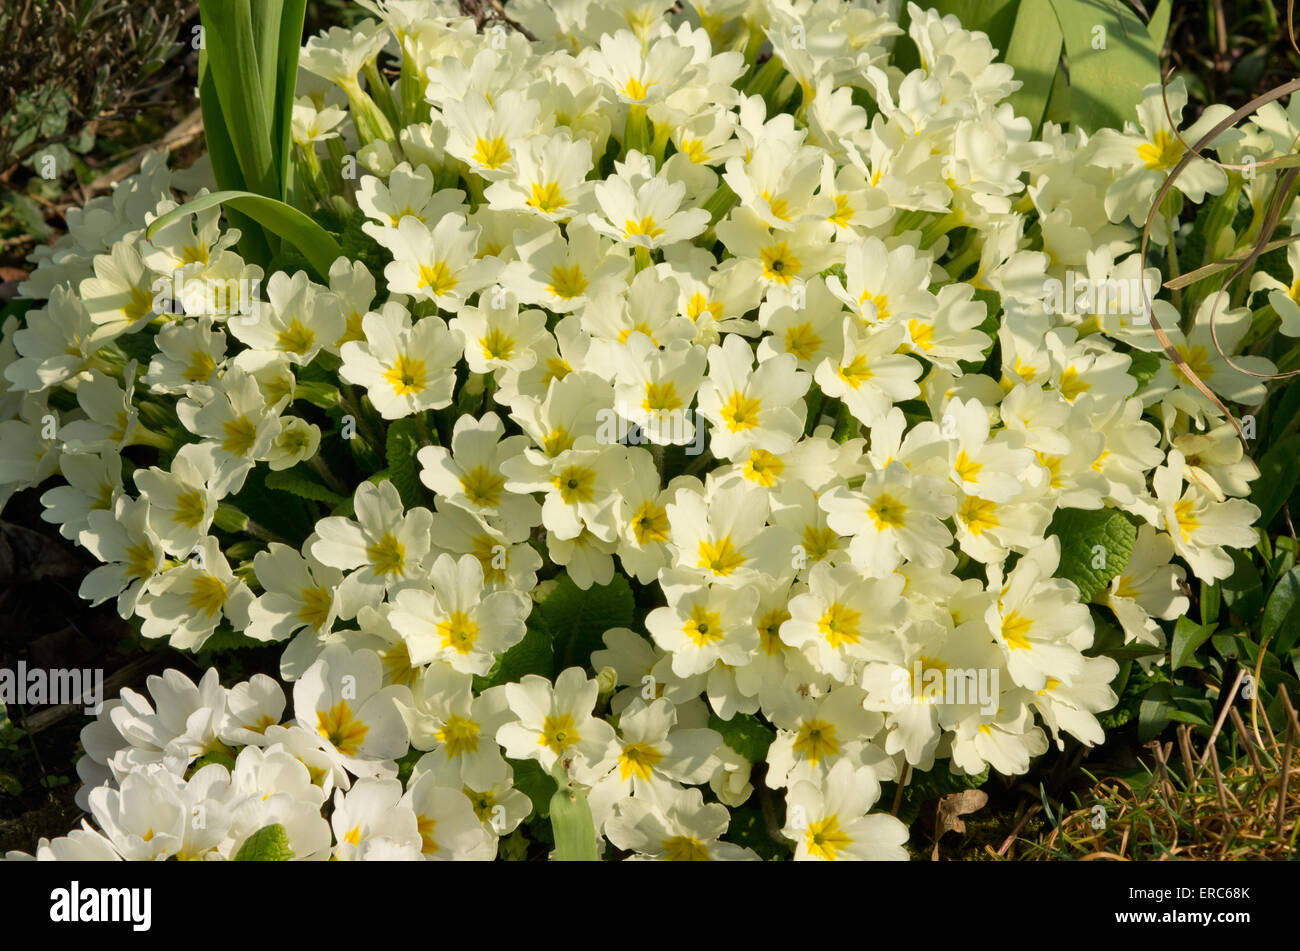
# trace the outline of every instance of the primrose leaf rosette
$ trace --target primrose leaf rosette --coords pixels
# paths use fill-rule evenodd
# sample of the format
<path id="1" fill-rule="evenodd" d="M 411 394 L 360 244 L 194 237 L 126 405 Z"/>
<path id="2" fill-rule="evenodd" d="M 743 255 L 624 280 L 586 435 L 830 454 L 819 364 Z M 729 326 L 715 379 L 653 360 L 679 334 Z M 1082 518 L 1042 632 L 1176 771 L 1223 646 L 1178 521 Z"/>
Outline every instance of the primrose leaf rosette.
<path id="1" fill-rule="evenodd" d="M 68 212 L 69 234 L 37 252 L 22 293 L 37 306 L 4 325 L 0 498 L 37 487 L 46 519 L 100 560 L 79 593 L 212 666 L 197 684 L 173 669 L 109 701 L 82 733 L 82 828 L 36 847 L 35 858 L 485 859 L 589 852 L 588 822 L 604 859 L 906 859 L 907 828 L 888 812 L 896 784 L 927 772 L 1021 774 L 1053 743 L 1100 744 L 1120 664 L 1093 650 L 1095 617 L 1156 648 L 1188 606 L 1184 580 L 1226 578 L 1233 548 L 1253 548 L 1259 511 L 1245 499 L 1258 472 L 1219 409 L 1168 360 L 1142 304 L 1144 285 L 1175 348 L 1223 402 L 1257 404 L 1268 360 L 1238 355 L 1230 367 L 1210 340 L 1208 301 L 1182 326 L 1157 269 L 1138 262 L 1139 228 L 1173 144 L 1156 86 L 1126 128 L 1088 135 L 1046 123 L 1040 134 L 1005 101 L 1020 85 L 984 36 L 930 10 L 873 0 L 651 3 L 511 1 L 508 11 L 536 40 L 494 21 L 481 32 L 451 4 L 363 2 L 373 18 L 307 40 L 293 110 L 294 203 L 334 235 L 344 252 L 317 284 L 287 238 L 273 260 L 245 260 L 217 205 L 145 230 L 178 204 L 217 189 L 206 161 L 176 172 L 156 153 L 111 194 Z M 230 644 L 277 645 L 280 669 L 225 684 L 219 670 Z M 1226 174 L 1206 162 L 1180 180 L 1191 203 L 1225 191 Z M 1218 342 L 1233 354 L 1252 320 L 1245 306 L 1217 313 Z M 910 37 L 922 66 L 904 73 L 893 54 Z M 1187 97 L 1178 79 L 1168 97 L 1177 122 Z M 546 810 L 562 785 L 563 816 Z"/>

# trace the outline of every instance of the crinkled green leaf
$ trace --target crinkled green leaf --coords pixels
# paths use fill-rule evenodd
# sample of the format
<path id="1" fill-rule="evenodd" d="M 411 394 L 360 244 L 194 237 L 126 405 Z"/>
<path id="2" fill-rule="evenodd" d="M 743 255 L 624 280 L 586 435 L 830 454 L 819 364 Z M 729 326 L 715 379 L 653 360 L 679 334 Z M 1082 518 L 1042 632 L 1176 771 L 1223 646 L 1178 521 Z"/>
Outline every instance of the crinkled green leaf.
<path id="1" fill-rule="evenodd" d="M 258 830 L 248 837 L 235 856 L 234 861 L 286 861 L 295 858 L 294 853 L 289 844 L 287 832 L 283 825 L 275 823 Z"/>
<path id="2" fill-rule="evenodd" d="M 634 598 L 626 578 L 616 573 L 608 585 L 593 585 L 585 591 L 579 588 L 565 572 L 556 578 L 557 585 L 540 605 L 541 615 L 552 635 L 557 669 L 561 671 L 573 666 L 587 666 L 594 651 L 604 649 L 602 635 L 611 628 L 632 626 Z"/>
<path id="3" fill-rule="evenodd" d="M 1137 533 L 1136 527 L 1121 513 L 1114 510 L 1085 510 L 1064 508 L 1057 511 L 1048 529 L 1048 534 L 1058 536 L 1061 547 L 1061 556 L 1057 576 L 1071 581 L 1079 588 L 1081 600 L 1087 601 L 1109 584 L 1112 578 L 1123 570 L 1129 559 Z"/>
<path id="4" fill-rule="evenodd" d="M 535 608 L 528 620 L 524 638 L 501 655 L 487 674 L 474 679 L 474 690 L 476 695 L 484 689 L 506 683 L 518 682 L 524 676 L 532 673 L 552 680 L 556 674 L 552 638 L 539 609 Z"/>
<path id="5" fill-rule="evenodd" d="M 771 743 L 775 738 L 775 732 L 753 715 L 737 713 L 729 720 L 722 720 L 714 714 L 710 715 L 709 726 L 721 734 L 726 745 L 751 762 L 760 762 L 765 759 Z"/>
<path id="6" fill-rule="evenodd" d="M 268 488 L 289 492 L 301 498 L 336 506 L 343 500 L 342 496 L 321 484 L 306 474 L 312 470 L 301 466 L 296 466 L 290 469 L 268 472 L 264 481 Z"/>
<path id="7" fill-rule="evenodd" d="M 424 504 L 424 492 L 419 477 L 419 467 L 415 456 L 421 446 L 413 418 L 404 418 L 395 421 L 388 426 L 385 450 L 388 466 L 388 477 L 400 494 L 403 504 L 407 509 Z"/>

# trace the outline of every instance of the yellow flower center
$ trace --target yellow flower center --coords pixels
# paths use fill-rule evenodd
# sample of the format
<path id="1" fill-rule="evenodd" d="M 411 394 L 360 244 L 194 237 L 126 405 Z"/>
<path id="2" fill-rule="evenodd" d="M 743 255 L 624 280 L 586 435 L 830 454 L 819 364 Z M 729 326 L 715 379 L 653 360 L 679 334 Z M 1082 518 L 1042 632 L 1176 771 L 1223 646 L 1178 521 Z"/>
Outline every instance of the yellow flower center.
<path id="1" fill-rule="evenodd" d="M 557 265 L 551 270 L 551 283 L 547 285 L 547 291 L 555 296 L 565 300 L 569 300 L 579 297 L 585 290 L 589 283 L 583 274 L 581 267 L 577 265 L 567 268 Z"/>
<path id="2" fill-rule="evenodd" d="M 499 474 L 479 465 L 462 477 L 460 483 L 462 490 L 471 504 L 490 507 L 495 507 L 499 502 L 504 489 L 505 478 Z"/>
<path id="3" fill-rule="evenodd" d="M 422 288 L 427 287 L 434 296 L 450 293 L 458 284 L 458 279 L 453 275 L 445 262 L 438 261 L 431 265 L 420 265 L 417 287 Z"/>
<path id="4" fill-rule="evenodd" d="M 881 493 L 871 504 L 868 508 L 867 513 L 874 523 L 877 531 L 883 531 L 887 529 L 898 529 L 904 527 L 907 507 L 902 501 L 887 493 Z"/>
<path id="5" fill-rule="evenodd" d="M 512 355 L 515 347 L 515 341 L 499 328 L 493 328 L 479 342 L 484 360 L 493 360 L 508 361 Z"/>
<path id="6" fill-rule="evenodd" d="M 683 627 L 683 632 L 692 643 L 701 648 L 723 639 L 724 634 L 719 613 L 707 610 L 703 605 L 698 604 L 693 607 L 687 623 Z"/>
<path id="7" fill-rule="evenodd" d="M 632 520 L 632 529 L 638 543 L 645 546 L 650 543 L 666 541 L 669 534 L 669 524 L 665 508 L 658 506 L 651 500 L 647 500 L 639 507 Z"/>
<path id="8" fill-rule="evenodd" d="M 557 182 L 552 182 L 545 184 L 534 183 L 531 187 L 531 195 L 526 204 L 544 214 L 548 214 L 558 211 L 566 206 L 568 202 L 561 192 Z"/>
<path id="9" fill-rule="evenodd" d="M 631 219 L 625 219 L 625 237 L 631 237 L 638 236 L 657 237 L 665 233 L 663 228 L 659 227 L 652 216 L 644 216 L 638 222 Z"/>
<path id="10" fill-rule="evenodd" d="M 1033 620 L 1023 616 L 1013 609 L 1003 620 L 1001 628 L 1001 633 L 1009 648 L 1014 649 L 1029 649 L 1031 645 L 1027 634 L 1033 626 Z"/>
<path id="11" fill-rule="evenodd" d="M 477 753 L 479 741 L 480 727 L 478 723 L 468 718 L 453 714 L 447 718 L 443 727 L 436 732 L 436 737 L 443 746 L 448 757 L 454 758 L 466 753 Z"/>
<path id="12" fill-rule="evenodd" d="M 581 738 L 575 727 L 575 723 L 572 715 L 567 713 L 556 715 L 549 715 L 545 717 L 541 734 L 539 738 L 539 744 L 547 747 L 557 754 L 562 754 L 565 749 L 578 743 Z"/>
<path id="13" fill-rule="evenodd" d="M 399 354 L 392 367 L 385 371 L 383 377 L 393 388 L 395 394 L 399 396 L 418 395 L 429 385 L 424 361 L 409 358 L 404 354 Z"/>
<path id="14" fill-rule="evenodd" d="M 771 487 L 784 470 L 785 465 L 779 457 L 769 451 L 761 449 L 755 449 L 751 452 L 742 469 L 743 475 L 749 480 L 765 487 Z"/>
<path id="15" fill-rule="evenodd" d="M 482 138 L 477 138 L 475 151 L 472 156 L 473 161 L 489 170 L 498 170 L 510 160 L 511 154 L 502 136 L 498 136 L 490 140 Z"/>
<path id="16" fill-rule="evenodd" d="M 684 835 L 679 835 L 664 840 L 662 844 L 665 861 L 710 861 L 709 849 L 696 838 Z"/>
<path id="17" fill-rule="evenodd" d="M 327 711 L 317 711 L 318 729 L 319 734 L 330 742 L 343 756 L 355 756 L 360 750 L 369 729 L 368 725 L 355 717 L 347 700 L 342 700 Z"/>
<path id="18" fill-rule="evenodd" d="M 746 557 L 736 550 L 728 534 L 715 543 L 704 538 L 699 542 L 697 567 L 705 569 L 716 575 L 725 577 L 745 563 Z"/>
<path id="19" fill-rule="evenodd" d="M 852 844 L 852 839 L 840 828 L 837 816 L 832 816 L 817 822 L 810 823 L 806 832 L 806 847 L 809 854 L 830 861 L 836 860 L 837 854 Z"/>
<path id="20" fill-rule="evenodd" d="M 227 590 L 225 583 L 211 574 L 202 574 L 193 580 L 189 601 L 190 607 L 194 610 L 213 617 L 220 612 L 226 600 Z"/>
<path id="21" fill-rule="evenodd" d="M 317 631 L 322 630 L 328 621 L 333 601 L 333 591 L 323 586 L 302 588 L 300 595 L 303 604 L 296 616 L 301 621 Z"/>
<path id="22" fill-rule="evenodd" d="M 787 285 L 801 271 L 801 263 L 791 251 L 787 242 L 780 242 L 759 252 L 763 268 L 763 278 Z"/>
<path id="23" fill-rule="evenodd" d="M 204 496 L 197 490 L 188 490 L 177 495 L 176 508 L 172 517 L 174 521 L 188 528 L 197 528 L 205 519 L 207 512 Z"/>
<path id="24" fill-rule="evenodd" d="M 278 348 L 286 352 L 302 355 L 311 349 L 315 339 L 314 331 L 304 326 L 299 319 L 294 318 L 286 329 L 277 333 L 276 339 Z"/>
<path id="25" fill-rule="evenodd" d="M 996 515 L 996 504 L 992 501 L 970 496 L 964 500 L 958 511 L 958 516 L 966 525 L 971 534 L 977 537 L 987 529 L 997 527 L 1000 523 Z"/>
<path id="26" fill-rule="evenodd" d="M 225 422 L 222 427 L 225 438 L 222 443 L 223 451 L 236 455 L 242 456 L 246 455 L 251 451 L 257 440 L 257 433 L 256 424 L 246 416 L 241 416 Z"/>
<path id="27" fill-rule="evenodd" d="M 380 576 L 392 574 L 401 576 L 404 572 L 405 562 L 405 546 L 391 533 L 386 533 L 377 541 L 367 546 L 366 555 L 373 568 L 375 575 Z"/>
<path id="28" fill-rule="evenodd" d="M 595 498 L 594 489 L 597 475 L 594 470 L 580 466 L 574 465 L 566 468 L 552 479 L 552 484 L 559 492 L 564 504 L 589 503 Z"/>
<path id="29" fill-rule="evenodd" d="M 684 404 L 675 391 L 675 384 L 671 380 L 664 383 L 648 382 L 645 387 L 645 396 L 641 408 L 646 412 L 661 411 L 671 411 L 681 408 Z"/>
<path id="30" fill-rule="evenodd" d="M 794 355 L 797 359 L 805 361 L 810 360 L 823 343 L 823 339 L 816 333 L 809 321 L 786 329 L 784 337 L 785 351 Z"/>
<path id="31" fill-rule="evenodd" d="M 828 721 L 813 719 L 804 723 L 797 733 L 793 743 L 793 751 L 815 765 L 823 758 L 836 755 L 839 750 L 836 726 Z"/>
<path id="32" fill-rule="evenodd" d="M 741 390 L 735 390 L 719 412 L 730 432 L 734 433 L 739 431 L 752 429 L 758 426 L 758 418 L 762 403 L 759 399 L 746 396 Z"/>
<path id="33" fill-rule="evenodd" d="M 436 628 L 441 638 L 441 648 L 452 649 L 463 655 L 468 654 L 474 647 L 480 630 L 479 626 L 463 611 L 453 611 L 447 619 L 437 624 Z"/>
<path id="34" fill-rule="evenodd" d="M 1164 128 L 1155 133 L 1152 142 L 1139 145 L 1136 150 L 1147 169 L 1155 171 L 1167 170 L 1177 164 L 1184 152 L 1184 147 L 1181 141 Z"/>
<path id="35" fill-rule="evenodd" d="M 625 781 L 632 777 L 647 781 L 651 779 L 652 768 L 663 759 L 663 754 L 651 745 L 643 743 L 633 743 L 624 747 L 618 761 L 621 779 Z"/>
<path id="36" fill-rule="evenodd" d="M 861 616 L 859 612 L 836 602 L 830 605 L 818 622 L 818 628 L 831 648 L 837 649 L 846 644 L 857 644 L 860 639 L 859 627 Z"/>

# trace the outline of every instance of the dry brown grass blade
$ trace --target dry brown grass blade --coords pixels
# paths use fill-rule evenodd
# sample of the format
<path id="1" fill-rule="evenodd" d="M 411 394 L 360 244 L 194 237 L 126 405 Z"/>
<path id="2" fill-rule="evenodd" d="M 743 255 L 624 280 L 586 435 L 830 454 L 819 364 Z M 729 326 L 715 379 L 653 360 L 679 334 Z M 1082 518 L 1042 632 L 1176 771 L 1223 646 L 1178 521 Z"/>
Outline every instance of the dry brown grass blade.
<path id="1" fill-rule="evenodd" d="M 1221 731 L 1226 718 L 1239 689 L 1241 683 L 1244 678 L 1244 669 L 1239 668 L 1238 673 L 1222 705 L 1218 716 L 1211 732 L 1207 747 L 1207 752 L 1203 754 L 1198 765 L 1196 775 L 1197 779 L 1205 766 L 1207 757 Z"/>

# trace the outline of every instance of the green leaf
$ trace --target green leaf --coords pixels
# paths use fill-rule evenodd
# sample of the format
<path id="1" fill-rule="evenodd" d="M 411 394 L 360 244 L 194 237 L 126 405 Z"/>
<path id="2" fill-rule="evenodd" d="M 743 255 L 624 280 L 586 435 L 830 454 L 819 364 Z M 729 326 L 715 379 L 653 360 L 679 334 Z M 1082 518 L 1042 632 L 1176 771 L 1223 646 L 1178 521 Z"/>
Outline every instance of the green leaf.
<path id="1" fill-rule="evenodd" d="M 1156 737 L 1169 723 L 1175 710 L 1170 695 L 1170 687 L 1168 683 L 1157 683 L 1146 694 L 1139 705 L 1138 722 L 1138 741 L 1144 743 Z"/>
<path id="2" fill-rule="evenodd" d="M 722 720 L 714 714 L 710 714 L 709 727 L 720 733 L 726 745 L 751 762 L 760 762 L 764 760 L 771 744 L 775 738 L 775 732 L 753 715 L 737 713 L 729 720 Z"/>
<path id="3" fill-rule="evenodd" d="M 579 589 L 566 572 L 556 578 L 556 587 L 539 606 L 547 627 L 552 634 L 557 670 L 563 670 L 573 666 L 587 666 L 594 651 L 604 649 L 602 635 L 611 628 L 632 626 L 634 610 L 634 598 L 626 578 L 617 573 L 608 585 L 593 585 L 586 590 Z"/>
<path id="4" fill-rule="evenodd" d="M 292 186 L 293 165 L 290 156 L 292 146 L 291 125 L 293 101 L 296 93 L 299 54 L 302 45 L 306 0 L 283 0 L 278 41 L 276 78 L 276 95 L 271 116 L 272 131 L 278 146 L 277 160 L 280 173 L 280 198 L 286 199 Z"/>
<path id="5" fill-rule="evenodd" d="M 1260 510 L 1260 516 L 1256 524 L 1267 528 L 1290 495 L 1300 477 L 1300 435 L 1292 435 L 1270 447 L 1259 462 L 1260 476 L 1252 485 L 1250 499 Z"/>
<path id="6" fill-rule="evenodd" d="M 1171 0 L 1160 0 L 1147 25 L 1147 33 L 1158 52 L 1162 49 L 1167 38 L 1171 16 L 1172 5 Z"/>
<path id="7" fill-rule="evenodd" d="M 1149 383 L 1161 366 L 1161 359 L 1154 353 L 1146 353 L 1136 350 L 1128 355 L 1131 364 L 1128 364 L 1128 375 L 1138 381 L 1139 390 Z"/>
<path id="8" fill-rule="evenodd" d="M 1017 114 L 1030 118 L 1034 132 L 1038 130 L 1044 116 L 1053 81 L 1057 73 L 1063 43 L 1059 25 L 1050 0 L 1020 0 L 1014 25 L 1003 60 L 1015 69 L 1015 78 L 1024 84 L 1008 99 Z"/>
<path id="9" fill-rule="evenodd" d="M 506 683 L 519 682 L 523 676 L 533 673 L 553 680 L 556 673 L 552 637 L 538 609 L 534 608 L 533 613 L 529 618 L 524 638 L 501 655 L 487 674 L 473 679 L 475 695 L 490 687 Z"/>
<path id="10" fill-rule="evenodd" d="M 295 246 L 307 259 L 319 279 L 327 280 L 330 267 L 342 252 L 336 240 L 315 221 L 299 210 L 278 200 L 244 191 L 218 191 L 194 199 L 154 220 L 146 230 L 146 237 L 153 237 L 159 229 L 183 217 L 220 204 L 226 205 L 254 219 L 267 229 Z"/>
<path id="11" fill-rule="evenodd" d="M 310 469 L 300 465 L 289 469 L 268 472 L 265 479 L 267 488 L 288 492 L 300 498 L 335 506 L 343 501 L 343 497 L 316 481 L 308 475 Z"/>
<path id="12" fill-rule="evenodd" d="M 212 77 L 215 85 L 225 128 L 247 187 L 258 195 L 273 198 L 279 196 L 279 177 L 271 135 L 271 127 L 258 60 L 250 0 L 200 0 L 199 7 Z"/>
<path id="13" fill-rule="evenodd" d="M 934 9 L 944 15 L 957 15 L 965 29 L 986 33 L 995 49 L 1002 50 L 1008 49 L 1008 40 L 1012 35 L 1016 16 L 1017 0 L 927 0 L 918 5 Z"/>
<path id="14" fill-rule="evenodd" d="M 205 766 L 213 764 L 218 764 L 226 768 L 228 772 L 234 773 L 235 767 L 235 760 L 229 753 L 222 749 L 216 749 L 208 752 L 196 759 L 186 772 L 187 779 Z"/>
<path id="15" fill-rule="evenodd" d="M 340 401 L 340 393 L 337 387 L 327 382 L 299 379 L 294 388 L 294 400 L 303 400 L 324 409 L 337 409 Z"/>
<path id="16" fill-rule="evenodd" d="M 221 530 L 233 533 L 239 533 L 247 527 L 249 520 L 247 515 L 232 505 L 224 502 L 219 504 L 212 523 Z"/>
<path id="17" fill-rule="evenodd" d="M 727 840 L 743 847 L 752 848 L 764 861 L 781 860 L 788 860 L 792 858 L 794 843 L 784 839 L 778 844 L 769 834 L 760 807 L 755 805 L 744 805 L 731 809 L 731 816 L 727 834 Z"/>
<path id="18" fill-rule="evenodd" d="M 1261 644 L 1264 639 L 1269 639 L 1272 651 L 1280 655 L 1287 653 L 1296 643 L 1300 635 L 1300 566 L 1292 568 L 1279 579 L 1269 596 L 1264 611 L 1260 633 Z"/>
<path id="19" fill-rule="evenodd" d="M 508 760 L 513 772 L 513 783 L 515 787 L 526 794 L 532 802 L 534 815 L 541 818 L 549 817 L 551 797 L 556 788 L 555 784 L 536 760 Z"/>
<path id="20" fill-rule="evenodd" d="M 590 808 L 585 796 L 580 789 L 570 786 L 563 772 L 562 761 L 558 761 L 552 775 L 558 785 L 550 805 L 550 818 L 555 840 L 555 849 L 553 855 L 554 861 L 595 861 L 599 860 L 598 841 Z"/>
<path id="21" fill-rule="evenodd" d="M 385 451 L 388 463 L 389 479 L 397 489 L 407 509 L 424 504 L 424 488 L 418 477 L 419 468 L 415 455 L 422 446 L 412 418 L 403 418 L 395 421 L 388 426 Z"/>
<path id="22" fill-rule="evenodd" d="M 275 823 L 258 830 L 248 837 L 235 856 L 234 861 L 286 861 L 294 858 L 294 853 L 290 847 L 287 833 L 283 825 Z"/>
<path id="23" fill-rule="evenodd" d="M 1047 532 L 1060 538 L 1061 557 L 1056 576 L 1072 581 L 1079 589 L 1081 600 L 1087 601 L 1109 584 L 1112 578 L 1123 570 L 1129 559 L 1137 533 L 1135 526 L 1122 514 L 1114 510 L 1085 510 L 1064 508 L 1057 510 Z"/>
<path id="24" fill-rule="evenodd" d="M 1144 86 L 1160 82 L 1159 52 L 1146 27 L 1130 9 L 1115 0 L 1052 0 L 1066 48 L 1073 125 L 1090 133 L 1104 127 L 1122 129 L 1124 121 L 1136 122 L 1136 108 L 1142 100 Z"/>
<path id="25" fill-rule="evenodd" d="M 1196 651 L 1217 629 L 1217 624 L 1200 625 L 1185 616 L 1179 618 L 1175 626 L 1170 648 L 1171 658 L 1171 671 L 1175 671 L 1188 664 Z"/>

